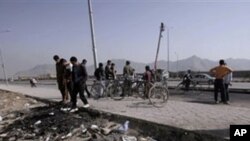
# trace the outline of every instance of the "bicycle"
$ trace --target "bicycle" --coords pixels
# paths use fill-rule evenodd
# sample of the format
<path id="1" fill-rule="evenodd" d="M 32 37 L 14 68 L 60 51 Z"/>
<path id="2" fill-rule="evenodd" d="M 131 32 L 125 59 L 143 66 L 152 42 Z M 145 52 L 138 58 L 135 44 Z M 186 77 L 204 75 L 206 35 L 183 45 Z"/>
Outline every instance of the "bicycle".
<path id="1" fill-rule="evenodd" d="M 176 87 L 175 90 L 177 94 L 184 94 L 190 92 L 193 94 L 200 94 L 201 92 L 201 88 L 202 88 L 200 83 L 197 82 L 193 80 L 190 80 L 190 84 L 188 88 L 186 88 L 186 83 L 188 82 L 184 81 L 180 82 Z"/>
<path id="2" fill-rule="evenodd" d="M 116 100 L 120 100 L 124 98 L 126 94 L 129 96 L 139 97 L 143 99 L 149 99 L 149 103 L 153 105 L 154 107 L 158 107 L 159 108 L 164 106 L 169 97 L 169 92 L 167 88 L 167 80 L 165 79 L 159 82 L 151 83 L 152 82 L 147 82 L 147 83 L 143 80 L 139 78 L 140 79 L 132 80 L 126 80 L 125 78 L 123 85 L 123 94 L 119 96 L 120 97 Z M 148 92 L 144 90 L 148 90 L 144 87 L 150 87 L 148 91 Z M 127 91 L 127 93 L 124 92 Z"/>
<path id="3" fill-rule="evenodd" d="M 151 104 L 155 107 L 159 108 L 163 107 L 168 100 L 169 98 L 169 93 L 168 89 L 167 78 L 164 77 L 160 79 L 160 81 L 154 83 L 150 89 L 149 90 L 148 97 Z"/>
<path id="4" fill-rule="evenodd" d="M 100 81 L 94 80 L 94 82 L 93 83 L 90 91 L 94 99 L 97 99 L 110 96 L 110 90 L 109 90 L 113 84 L 114 81 L 112 80 L 104 80 Z"/>
<path id="5" fill-rule="evenodd" d="M 135 96 L 136 98 L 139 97 L 143 97 L 144 95 L 144 82 L 143 80 L 139 78 L 135 79 L 136 80 L 130 79 L 124 78 L 124 79 L 113 81 L 113 82 L 109 87 L 109 93 L 112 99 L 117 100 L 121 100 L 125 98 L 125 96 Z M 122 82 L 124 83 L 121 83 Z"/>
<path id="6" fill-rule="evenodd" d="M 116 100 L 117 98 L 119 101 L 119 98 L 122 93 L 122 87 L 120 83 L 120 80 L 116 79 L 118 80 L 108 80 L 98 81 L 94 80 L 94 82 L 91 88 L 91 90 L 90 90 L 93 97 L 93 98 L 97 99 L 105 97 L 109 97 L 109 95 L 112 99 Z"/>
<path id="7" fill-rule="evenodd" d="M 122 87 L 121 80 L 117 79 L 115 80 L 111 80 L 107 88 L 107 92 L 112 99 L 116 100 L 120 100 L 124 97 L 122 97 L 123 93 Z"/>

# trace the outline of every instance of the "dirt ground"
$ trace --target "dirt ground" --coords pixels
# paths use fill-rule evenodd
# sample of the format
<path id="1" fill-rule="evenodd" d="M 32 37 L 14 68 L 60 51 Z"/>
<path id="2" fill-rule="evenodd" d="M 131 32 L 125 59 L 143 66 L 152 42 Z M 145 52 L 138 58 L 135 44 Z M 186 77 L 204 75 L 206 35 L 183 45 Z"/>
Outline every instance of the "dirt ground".
<path id="1" fill-rule="evenodd" d="M 82 109 L 75 113 L 70 113 L 67 111 L 62 110 L 63 105 L 59 103 L 49 102 L 51 103 L 44 103 L 40 101 L 24 96 L 24 95 L 0 90 L 0 97 L 1 95 L 0 104 L 0 141 L 23 141 L 27 140 L 48 141 L 60 140 L 77 141 L 126 141 L 156 141 L 149 137 L 143 137 L 141 133 L 132 129 L 126 130 L 123 123 L 115 123 L 106 119 L 103 119 Z"/>

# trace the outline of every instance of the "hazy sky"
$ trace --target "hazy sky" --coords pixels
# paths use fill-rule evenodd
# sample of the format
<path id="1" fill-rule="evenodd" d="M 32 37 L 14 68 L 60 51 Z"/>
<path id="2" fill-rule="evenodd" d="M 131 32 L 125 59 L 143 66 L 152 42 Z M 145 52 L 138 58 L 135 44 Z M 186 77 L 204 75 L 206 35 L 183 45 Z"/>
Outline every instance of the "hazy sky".
<path id="1" fill-rule="evenodd" d="M 160 23 L 163 22 L 170 28 L 170 60 L 176 61 L 176 53 L 181 59 L 196 55 L 203 58 L 214 60 L 222 58 L 243 58 L 250 59 L 250 0 L 243 1 L 235 0 L 92 0 L 97 52 L 99 61 L 103 61 L 116 58 L 127 59 L 140 62 L 153 62 L 155 57 Z M 0 48 L 2 49 L 7 71 L 10 74 L 31 68 L 37 64 L 53 64 L 52 55 L 57 54 L 68 59 L 73 55 L 77 56 L 80 60 L 84 58 L 88 59 L 90 65 L 93 63 L 90 29 L 88 11 L 87 0 L 0 0 Z M 167 32 L 165 31 L 163 35 L 159 58 L 167 61 Z M 4 32 L 7 30 L 11 32 Z"/>

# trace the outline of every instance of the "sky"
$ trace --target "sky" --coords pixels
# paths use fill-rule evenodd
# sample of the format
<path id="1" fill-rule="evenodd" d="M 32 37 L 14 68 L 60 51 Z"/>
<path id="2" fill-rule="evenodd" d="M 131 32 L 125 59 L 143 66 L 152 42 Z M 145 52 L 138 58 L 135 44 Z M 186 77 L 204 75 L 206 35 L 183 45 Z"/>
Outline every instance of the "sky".
<path id="1" fill-rule="evenodd" d="M 107 59 L 126 59 L 139 62 L 150 63 L 154 61 L 156 53 L 160 27 L 160 23 L 163 22 L 167 28 L 163 34 L 159 56 L 159 60 L 167 60 L 168 49 L 167 31 L 169 34 L 169 48 L 170 60 L 174 61 L 187 58 L 193 55 L 212 60 L 217 60 L 223 58 L 241 58 L 250 59 L 250 0 L 92 0 L 93 17 L 94 23 L 96 44 L 98 60 L 105 63 Z M 53 64 L 52 56 L 57 54 L 61 57 L 68 59 L 72 56 L 76 56 L 80 60 L 87 58 L 89 65 L 93 63 L 93 57 L 90 27 L 87 0 L 0 0 L 0 47 L 7 72 L 10 76 L 19 71 L 29 69 L 39 64 Z M 3 72 L 0 71 L 0 78 Z"/>

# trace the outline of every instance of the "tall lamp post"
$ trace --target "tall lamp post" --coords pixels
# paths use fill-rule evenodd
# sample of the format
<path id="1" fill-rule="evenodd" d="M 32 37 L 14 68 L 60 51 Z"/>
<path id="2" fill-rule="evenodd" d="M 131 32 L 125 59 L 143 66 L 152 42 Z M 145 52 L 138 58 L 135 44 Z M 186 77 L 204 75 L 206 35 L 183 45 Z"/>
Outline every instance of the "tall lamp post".
<path id="1" fill-rule="evenodd" d="M 0 49 L 0 53 L 1 61 L 1 65 L 3 69 L 3 72 L 6 85 L 8 85 L 8 81 L 7 74 L 6 74 L 4 61 L 1 48 Z M 0 31 L 0 33 L 6 33 L 11 31 L 9 30 L 4 30 Z"/>
<path id="2" fill-rule="evenodd" d="M 3 72 L 6 85 L 8 85 L 8 79 L 6 74 L 4 61 L 1 48 L 0 49 L 1 63 L 2 69 L 3 67 Z"/>
<path id="3" fill-rule="evenodd" d="M 170 33 L 170 28 L 167 26 L 166 30 L 167 28 L 167 50 L 168 54 L 167 63 L 167 67 L 168 73 L 170 70 L 170 41 L 169 37 L 170 39 L 169 35 L 170 37 L 169 31 Z"/>
<path id="4" fill-rule="evenodd" d="M 92 44 L 93 52 L 94 64 L 95 70 L 97 67 L 97 62 L 98 62 L 97 58 L 97 54 L 96 51 L 97 53 L 95 40 L 94 29 L 93 20 L 92 16 L 93 18 L 93 13 L 92 9 L 91 0 L 88 0 L 89 15 L 90 24 L 91 32 Z"/>
<path id="5" fill-rule="evenodd" d="M 176 51 L 175 54 L 177 59 L 176 63 L 176 67 L 177 77 L 179 77 L 179 67 L 178 69 L 179 63 L 178 65 L 179 61 L 179 57 Z"/>

